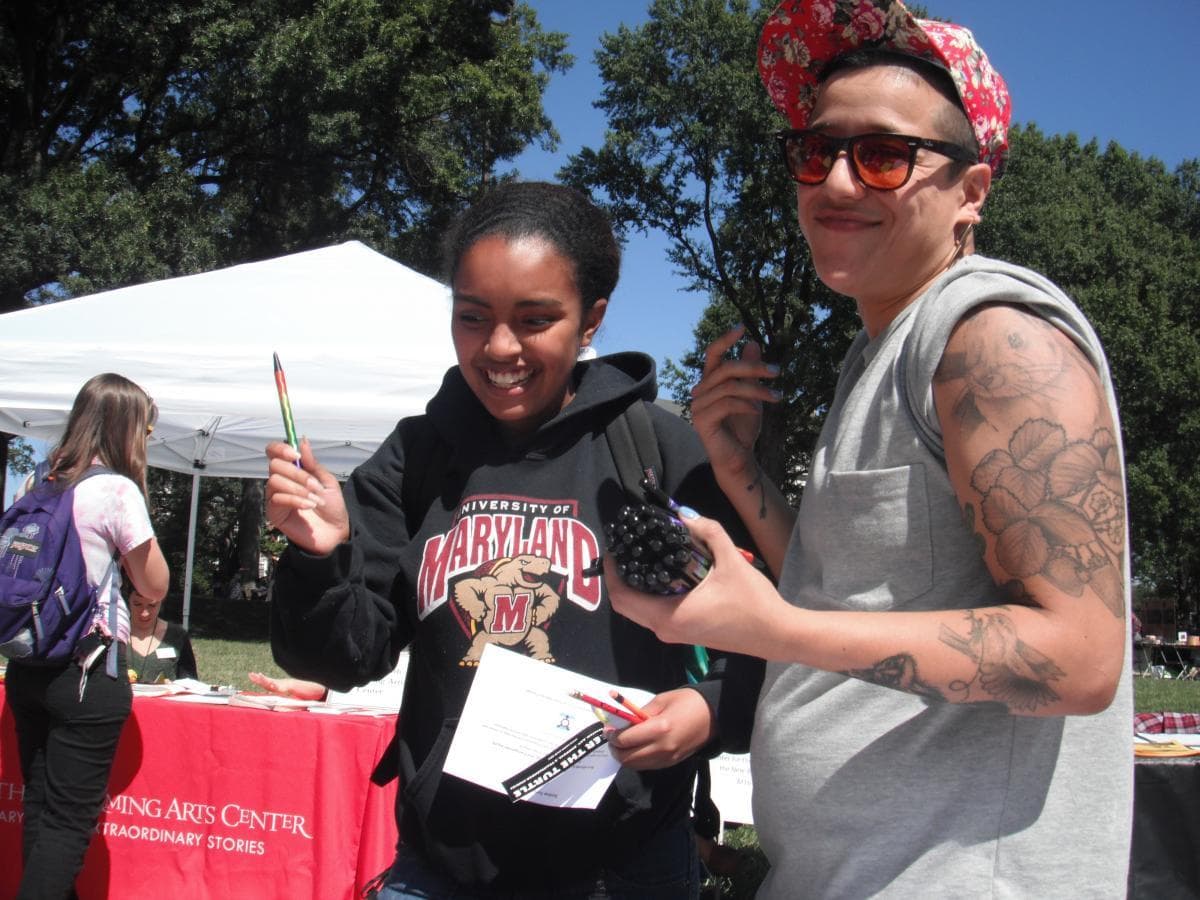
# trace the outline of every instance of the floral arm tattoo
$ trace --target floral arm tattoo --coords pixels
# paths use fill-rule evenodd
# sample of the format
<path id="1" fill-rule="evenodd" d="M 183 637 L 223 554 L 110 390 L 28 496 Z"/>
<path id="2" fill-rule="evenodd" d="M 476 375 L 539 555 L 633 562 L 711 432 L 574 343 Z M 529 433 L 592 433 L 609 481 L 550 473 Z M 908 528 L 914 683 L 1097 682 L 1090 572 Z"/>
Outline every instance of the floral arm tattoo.
<path id="1" fill-rule="evenodd" d="M 1025 419 L 1008 438 L 1004 449 L 994 448 L 979 461 L 970 475 L 970 485 L 980 495 L 978 523 L 970 503 L 963 509 L 970 529 L 978 525 L 995 537 L 997 562 L 1013 580 L 1042 575 L 1066 593 L 1078 597 L 1090 588 L 1118 619 L 1125 615 L 1123 577 L 1125 530 L 1125 507 L 1119 447 L 1111 429 L 1104 424 L 1082 439 L 1072 440 L 1061 420 L 1063 407 L 1078 400 L 1070 395 L 1068 374 L 1085 373 L 1095 397 L 1105 396 L 1095 369 L 1078 348 L 1049 323 L 1037 317 L 1026 317 L 1000 331 L 965 324 L 959 352 L 945 354 L 934 381 L 955 388 L 954 419 L 968 437 L 984 427 L 997 433 L 1017 403 L 1040 412 Z"/>
<path id="2" fill-rule="evenodd" d="M 967 327 L 961 345 L 966 351 L 945 355 L 935 380 L 954 388 L 953 421 L 968 437 L 983 428 L 996 432 L 1016 408 L 1037 410 L 1014 430 L 1004 445 L 988 451 L 970 473 L 970 484 L 981 500 L 964 505 L 964 525 L 975 535 L 982 555 L 992 537 L 997 565 L 1009 579 L 1001 586 L 1010 604 L 1031 605 L 1026 580 L 1040 575 L 1070 597 L 1095 596 L 1119 620 L 1126 614 L 1124 589 L 1125 503 L 1119 447 L 1112 429 L 1102 424 L 1085 437 L 1073 440 L 1060 420 L 1063 403 L 1069 403 L 1067 374 L 1087 373 L 1097 397 L 1105 396 L 1093 367 L 1079 350 L 1057 338 L 1057 328 L 1042 320 L 1026 318 L 1004 331 Z M 968 702 L 999 701 L 1013 711 L 1029 713 L 1060 699 L 1052 684 L 1066 675 L 1053 660 L 1021 639 L 1007 606 L 964 611 L 964 631 L 942 625 L 938 639 L 975 663 L 974 676 L 949 682 L 948 697 L 918 678 L 916 657 L 898 653 L 867 669 L 849 671 L 844 674 L 927 697 Z"/>
<path id="3" fill-rule="evenodd" d="M 1087 589 L 1095 593 L 1116 618 L 1125 616 L 1123 565 L 1125 516 L 1119 454 L 1112 431 L 1099 429 L 1087 440 L 1069 441 L 1063 427 L 1045 419 L 1031 419 L 1022 424 L 1011 438 L 1007 451 L 993 450 L 975 467 L 970 483 L 981 495 L 981 524 L 996 537 L 996 557 L 1005 572 L 1019 580 L 1040 574 L 1066 593 L 1079 598 Z"/>

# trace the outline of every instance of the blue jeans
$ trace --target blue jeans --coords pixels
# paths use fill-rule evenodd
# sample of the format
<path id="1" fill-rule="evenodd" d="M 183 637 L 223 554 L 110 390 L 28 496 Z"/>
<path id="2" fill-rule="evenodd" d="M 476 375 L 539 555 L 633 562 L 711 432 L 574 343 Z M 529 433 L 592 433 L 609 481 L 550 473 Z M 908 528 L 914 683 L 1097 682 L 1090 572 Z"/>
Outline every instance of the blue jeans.
<path id="1" fill-rule="evenodd" d="M 377 900 L 533 900 L 695 900 L 699 897 L 700 872 L 696 846 L 690 823 L 685 820 L 671 828 L 653 836 L 642 844 L 642 851 L 638 856 L 610 864 L 589 872 L 580 871 L 578 881 L 537 888 L 495 889 L 484 886 L 464 886 L 432 867 L 413 849 L 401 846 Z"/>
<path id="2" fill-rule="evenodd" d="M 73 883 L 81 868 L 103 805 L 120 735 L 131 710 L 132 692 L 126 676 L 125 644 L 120 645 L 118 679 L 111 679 L 104 673 L 103 656 L 90 673 L 82 701 L 79 696 L 81 670 L 77 663 L 56 667 L 41 667 L 10 662 L 6 676 L 6 698 L 14 716 L 21 767 L 25 784 L 22 856 L 24 867 L 18 898 L 44 900 L 74 896 Z"/>

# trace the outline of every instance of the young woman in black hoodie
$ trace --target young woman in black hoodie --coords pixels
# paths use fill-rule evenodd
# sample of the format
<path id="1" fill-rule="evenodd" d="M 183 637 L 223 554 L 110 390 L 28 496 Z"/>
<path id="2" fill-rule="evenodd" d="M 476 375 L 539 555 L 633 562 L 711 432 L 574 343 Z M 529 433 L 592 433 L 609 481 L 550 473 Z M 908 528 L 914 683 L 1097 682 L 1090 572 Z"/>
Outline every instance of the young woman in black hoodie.
<path id="1" fill-rule="evenodd" d="M 461 216 L 445 247 L 453 299 L 452 335 L 458 359 L 423 415 L 407 418 L 342 488 L 302 441 L 299 454 L 283 442 L 268 446 L 267 516 L 289 539 L 272 591 L 272 643 L 277 662 L 292 674 L 344 689 L 385 675 L 405 646 L 412 650 L 398 730 L 400 848 L 380 897 L 697 897 L 700 877 L 688 812 L 697 759 L 721 748 L 725 715 L 750 715 L 761 667 L 743 658 L 718 659 L 705 680 L 689 687 L 685 671 L 689 648 L 666 644 L 612 612 L 601 578 L 586 571 L 603 549 L 603 527 L 626 501 L 604 429 L 634 401 L 647 404 L 662 457 L 662 487 L 679 501 L 734 523 L 691 426 L 652 403 L 657 391 L 652 359 L 628 352 L 582 362 L 618 280 L 619 251 L 606 216 L 580 192 L 547 183 L 511 183 L 495 188 Z M 443 773 L 442 766 L 483 648 L 490 641 L 598 679 L 653 691 L 648 720 L 621 733 L 619 757 L 626 763 L 596 810 L 562 809 L 517 801 Z M 502 625 L 486 597 L 491 590 L 523 598 Z"/>

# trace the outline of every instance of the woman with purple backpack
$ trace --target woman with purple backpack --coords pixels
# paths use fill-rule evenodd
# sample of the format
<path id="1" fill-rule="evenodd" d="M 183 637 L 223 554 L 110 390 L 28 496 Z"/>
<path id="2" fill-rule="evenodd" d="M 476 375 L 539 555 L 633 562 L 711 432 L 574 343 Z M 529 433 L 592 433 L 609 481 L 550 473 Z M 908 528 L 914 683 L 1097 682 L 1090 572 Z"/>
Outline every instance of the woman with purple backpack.
<path id="1" fill-rule="evenodd" d="M 95 375 L 78 391 L 63 438 L 50 455 L 48 481 L 63 491 L 73 488 L 72 513 L 90 586 L 97 588 L 98 600 L 90 628 L 67 663 L 11 659 L 6 672 L 6 699 L 13 712 L 24 783 L 23 873 L 17 898 L 47 900 L 74 896 L 74 885 L 102 808 L 120 734 L 131 709 L 132 693 L 126 669 L 130 616 L 120 593 L 122 569 L 140 594 L 157 599 L 167 594 L 169 571 L 152 529 L 146 499 L 146 443 L 158 415 L 154 402 L 138 385 L 115 373 Z"/>

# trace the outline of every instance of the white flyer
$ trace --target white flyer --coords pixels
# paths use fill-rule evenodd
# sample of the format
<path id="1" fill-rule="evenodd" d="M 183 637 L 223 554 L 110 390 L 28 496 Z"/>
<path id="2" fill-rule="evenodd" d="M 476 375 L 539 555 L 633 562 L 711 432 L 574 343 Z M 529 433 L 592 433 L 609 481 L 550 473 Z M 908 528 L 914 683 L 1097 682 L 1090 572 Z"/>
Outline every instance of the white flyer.
<path id="1" fill-rule="evenodd" d="M 570 695 L 576 691 L 614 704 L 608 692 L 613 688 L 638 705 L 650 701 L 652 693 L 602 682 L 491 644 L 485 648 L 445 763 L 445 772 L 515 799 L 551 806 L 595 809 L 621 765 L 610 754 L 598 715 L 588 703 Z M 629 722 L 607 713 L 609 725 L 620 728 Z"/>

